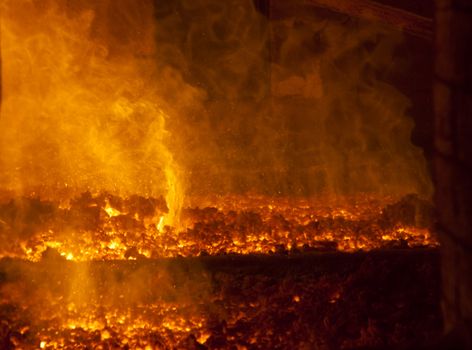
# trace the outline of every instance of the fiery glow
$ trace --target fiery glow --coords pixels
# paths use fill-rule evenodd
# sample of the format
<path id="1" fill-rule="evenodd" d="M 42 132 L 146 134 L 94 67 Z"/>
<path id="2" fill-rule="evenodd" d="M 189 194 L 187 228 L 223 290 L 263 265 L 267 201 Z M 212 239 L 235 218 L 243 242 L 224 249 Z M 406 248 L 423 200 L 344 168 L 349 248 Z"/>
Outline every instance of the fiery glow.
<path id="1" fill-rule="evenodd" d="M 136 311 L 115 309 L 110 307 L 104 315 L 98 308 L 88 308 L 87 313 L 74 307 L 64 315 L 65 319 L 61 327 L 55 324 L 50 329 L 46 328 L 41 329 L 37 335 L 40 340 L 39 348 L 44 349 L 59 349 L 68 348 L 76 344 L 83 344 L 84 341 L 101 342 L 113 341 L 121 346 L 127 346 L 131 348 L 154 349 L 159 348 L 155 339 L 149 338 L 149 334 L 160 332 L 162 334 L 172 334 L 172 338 L 160 340 L 170 346 L 192 334 L 196 335 L 199 342 L 204 343 L 210 335 L 206 329 L 206 318 L 197 316 L 199 311 L 188 306 L 166 304 L 146 305 L 146 315 L 136 316 Z M 46 311 L 41 317 L 50 317 Z M 161 322 L 155 322 L 160 318 Z"/>
<path id="2" fill-rule="evenodd" d="M 169 116 L 163 109 L 164 103 L 158 92 L 156 64 L 152 57 L 155 55 L 153 1 L 127 2 L 89 1 L 46 0 L 41 2 L 26 0 L 3 0 L 1 4 L 2 108 L 0 122 L 0 188 L 17 194 L 35 191 L 42 196 L 60 198 L 66 193 L 87 190 L 105 190 L 116 193 L 165 196 L 169 210 L 165 215 L 165 225 L 179 226 L 178 220 L 183 198 L 183 192 L 179 166 L 176 162 L 170 149 L 166 122 Z M 119 216 L 122 212 L 108 203 L 103 209 L 111 217 Z"/>
<path id="3" fill-rule="evenodd" d="M 195 202 L 207 204 L 205 208 L 189 207 L 182 210 L 182 225 L 180 229 L 168 225 L 166 219 L 168 210 L 164 199 L 138 197 L 122 198 L 106 194 L 86 194 L 72 200 L 69 207 L 61 209 L 58 203 L 23 198 L 20 202 L 6 202 L 1 206 L 3 230 L 8 238 L 0 246 L 0 256 L 18 257 L 38 262 L 42 257 L 56 256 L 75 261 L 129 259 L 228 254 L 232 253 L 243 254 L 259 253 L 263 254 L 319 250 L 355 251 L 398 246 L 435 246 L 437 242 L 429 231 L 429 204 L 413 196 L 395 200 L 388 198 L 382 199 L 358 196 L 340 202 L 318 199 L 273 198 L 256 195 L 196 198 Z M 35 220 L 30 224 L 21 228 L 29 233 L 20 240 L 7 232 L 16 232 L 19 228 L 15 219 L 22 212 Z"/>
<path id="4" fill-rule="evenodd" d="M 113 217 L 121 215 L 121 212 L 118 210 L 110 206 L 108 202 L 107 202 L 105 207 L 104 209 L 106 213 L 107 213 L 109 217 Z"/>
<path id="5" fill-rule="evenodd" d="M 26 269 L 36 264 L 52 275 L 46 288 L 14 288 L 7 279 L 0 284 L 1 306 L 26 305 L 35 315 L 9 339 L 18 348 L 34 339 L 34 348 L 49 349 L 75 348 L 84 342 L 110 348 L 184 348 L 206 343 L 214 332 L 211 316 L 225 321 L 218 326 L 223 334 L 228 326 L 237 329 L 239 320 L 254 316 L 262 301 L 253 301 L 227 317 L 217 306 L 220 295 L 210 301 L 204 294 L 213 288 L 201 272 L 191 286 L 185 284 L 188 278 L 175 278 L 178 270 L 155 269 L 143 276 L 140 270 L 124 285 L 123 270 L 90 272 L 91 264 L 114 260 L 109 264 L 155 262 L 160 258 L 236 254 L 297 254 L 315 251 L 354 251 L 384 248 L 436 246 L 437 242 L 428 231 L 428 203 L 414 196 L 388 198 L 387 193 L 429 193 L 429 184 L 420 152 L 407 143 L 411 124 L 403 114 L 406 103 L 386 86 L 369 82 L 361 90 L 346 84 L 334 74 L 332 81 L 321 81 L 320 69 L 325 69 L 327 75 L 343 71 L 329 64 L 352 54 L 351 45 L 363 47 L 362 37 L 347 45 L 338 24 L 325 35 L 330 41 L 315 60 L 307 58 L 310 64 L 294 64 L 291 45 L 298 45 L 296 40 L 280 44 L 280 57 L 267 61 L 267 19 L 255 10 L 253 1 L 232 2 L 228 11 L 224 1 L 199 12 L 197 4 L 182 6 L 182 10 L 209 15 L 207 23 L 188 23 L 188 34 L 171 28 L 178 20 L 158 20 L 153 1 L 71 0 L 1 0 L 2 115 L 0 119 L 0 191 L 0 232 L 0 257 L 20 258 Z M 298 85 L 304 98 L 311 99 L 302 115 L 315 114 L 320 118 L 307 121 L 312 130 L 296 130 L 298 122 L 288 123 L 293 107 L 283 106 Z M 333 196 L 297 198 L 288 183 L 302 183 L 317 173 L 317 186 Z M 281 294 L 289 308 L 303 307 L 305 297 L 293 290 Z M 361 106 L 349 102 L 341 109 L 337 102 L 347 100 L 351 91 L 367 91 Z M 201 62 L 202 82 L 193 76 L 186 58 L 188 54 Z M 254 194 L 231 195 L 260 185 L 277 197 Z M 379 195 L 344 196 L 341 201 L 334 194 L 349 188 Z M 306 175 L 291 174 L 292 162 L 282 160 L 292 158 L 306 165 Z M 184 173 L 200 173 L 191 180 L 195 195 L 184 198 L 187 182 Z M 285 187 L 276 175 L 270 185 L 263 169 L 285 174 Z M 351 81 L 358 85 L 358 72 L 371 71 L 355 61 Z M 211 38 L 209 48 L 220 47 L 217 53 L 199 46 L 201 37 Z M 215 57 L 199 58 L 194 47 L 178 47 L 182 45 L 193 45 Z M 269 80 L 276 85 L 264 86 L 268 65 L 275 66 Z M 23 322 L 23 310 L 14 310 L 11 321 Z M 335 290 L 327 302 L 335 305 L 342 295 Z M 213 197 L 215 183 L 228 194 Z M 186 38 L 183 43 L 168 45 L 166 39 Z M 185 79 L 196 80 L 210 91 L 191 85 Z M 281 100 L 270 100 L 266 94 L 272 89 Z M 236 176 L 249 181 L 251 186 L 233 180 Z M 313 42 L 314 28 L 308 28 L 309 42 Z M 304 159 L 298 159 L 302 149 L 310 150 Z M 294 130 L 279 131 L 285 123 Z M 298 137 L 310 146 L 296 145 Z M 156 53 L 159 36 L 162 53 Z M 386 136 L 401 133 L 399 140 Z M 307 40 L 297 35 L 304 48 Z M 292 66 L 300 69 L 293 78 Z M 38 283 L 30 277 L 25 283 Z"/>
<path id="6" fill-rule="evenodd" d="M 160 217 L 157 230 L 162 231 L 166 225 L 171 226 L 178 230 L 180 229 L 180 217 L 182 205 L 184 198 L 182 187 L 177 172 L 178 172 L 177 167 L 170 152 L 166 150 L 165 157 L 167 160 L 164 170 L 167 186 L 166 202 L 169 208 L 169 212 L 165 215 Z"/>
<path id="7" fill-rule="evenodd" d="M 3 329 L 12 330 L 4 333 L 4 342 L 14 348 L 75 349 L 86 346 L 97 348 L 162 349 L 175 348 L 190 349 L 205 346 L 209 348 L 249 348 L 256 346 L 271 349 L 282 343 L 284 348 L 297 348 L 313 334 L 320 343 L 344 334 L 346 321 L 342 319 L 334 327 L 340 327 L 339 333 L 333 334 L 325 330 L 327 319 L 333 322 L 346 312 L 363 307 L 364 313 L 370 301 L 379 299 L 371 292 L 365 300 L 358 296 L 377 288 L 365 285 L 365 280 L 376 281 L 380 278 L 389 279 L 393 270 L 400 276 L 407 274 L 407 281 L 411 279 L 410 271 L 404 271 L 404 266 L 412 266 L 420 283 L 431 284 L 430 258 L 438 256 L 431 249 L 406 252 L 352 256 L 348 254 L 310 255 L 298 259 L 276 256 L 272 258 L 232 257 L 228 259 L 217 258 L 95 262 L 72 262 L 57 260 L 47 260 L 34 264 L 22 261 L 5 259 L 0 261 L 0 271 L 8 277 L 0 283 L 0 301 Z M 427 293 L 407 294 L 397 293 L 405 287 L 394 284 L 394 291 L 381 289 L 376 293 L 389 293 L 384 305 L 395 311 L 394 323 L 399 311 L 393 300 L 400 300 L 414 314 Z M 382 322 L 391 322 L 389 314 L 379 313 L 377 303 L 371 314 Z M 349 324 L 359 335 L 365 324 L 348 318 Z M 359 344 L 366 344 L 372 339 L 378 339 L 379 334 L 372 334 L 365 339 L 359 339 Z M 407 312 L 405 322 L 414 328 L 419 319 L 410 320 L 411 314 Z M 416 339 L 418 335 L 405 326 L 405 332 Z M 392 270 L 389 265 L 391 260 L 396 260 L 396 269 Z M 264 261 L 260 268 L 253 262 Z M 379 271 L 385 272 L 387 276 L 378 276 Z M 318 310 L 314 320 L 313 309 Z M 396 341 L 398 333 L 391 340 Z"/>

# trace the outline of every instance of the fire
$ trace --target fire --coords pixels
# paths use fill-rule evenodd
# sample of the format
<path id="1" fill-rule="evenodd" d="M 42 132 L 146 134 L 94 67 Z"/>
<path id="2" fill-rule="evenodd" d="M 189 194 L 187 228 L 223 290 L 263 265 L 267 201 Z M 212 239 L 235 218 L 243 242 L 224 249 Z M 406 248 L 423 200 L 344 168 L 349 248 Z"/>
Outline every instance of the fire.
<path id="1" fill-rule="evenodd" d="M 242 164 L 242 177 L 257 178 L 248 168 L 261 159 L 265 167 L 284 168 L 277 160 L 288 143 L 278 131 L 279 124 L 270 125 L 263 112 L 255 117 L 262 132 L 258 137 L 248 134 L 243 138 L 255 143 L 261 158 L 243 162 L 252 150 L 236 142 L 227 144 L 228 157 L 206 154 L 237 134 L 234 128 L 218 127 L 221 134 L 206 145 L 201 135 L 214 129 L 212 118 L 206 115 L 204 131 L 186 130 L 185 107 L 204 99 L 198 87 L 182 93 L 183 78 L 169 68 L 160 70 L 157 66 L 153 1 L 133 1 L 3 0 L 1 4 L 2 112 L 0 120 L 0 191 L 0 228 L 0 263 L 10 264 L 10 258 L 20 259 L 26 276 L 36 276 L 31 266 L 43 268 L 42 280 L 26 279 L 25 285 L 38 283 L 41 288 L 17 288 L 2 280 L 0 286 L 1 305 L 19 305 L 33 311 L 32 324 L 25 325 L 21 308 L 11 313 L 11 323 L 25 330 L 11 336 L 13 345 L 20 348 L 34 339 L 34 348 L 49 349 L 75 348 L 84 342 L 110 348 L 169 348 L 179 344 L 184 348 L 218 341 L 213 334 L 234 330 L 227 339 L 237 340 L 241 320 L 256 318 L 262 300 L 232 305 L 228 313 L 218 306 L 224 289 L 210 300 L 205 293 L 214 288 L 201 270 L 189 286 L 177 269 L 169 271 L 161 267 L 142 272 L 140 263 L 160 264 L 162 258 L 221 256 L 236 254 L 289 256 L 317 252 L 349 252 L 408 247 L 433 247 L 438 244 L 429 231 L 429 203 L 416 196 L 358 195 L 344 197 L 341 202 L 336 196 L 300 197 L 279 194 L 275 197 L 253 193 L 217 195 L 187 195 L 186 167 L 214 174 L 233 174 L 233 163 Z M 256 76 L 267 69 L 256 53 L 266 56 L 264 39 L 230 52 L 221 62 L 253 60 L 249 74 Z M 351 173 L 367 184 L 374 183 L 368 162 L 362 164 L 361 171 L 351 171 L 358 159 L 349 157 L 349 167 L 328 164 L 338 176 L 328 177 L 326 187 L 333 190 L 344 176 Z M 415 168 L 399 167 L 388 156 L 381 143 L 385 138 L 379 133 L 370 143 L 382 151 L 372 159 L 388 162 L 386 169 L 400 169 L 398 178 L 407 173 L 407 192 L 416 188 Z M 329 163 L 339 155 L 338 146 L 325 133 L 316 137 L 328 143 L 308 148 L 316 151 L 319 163 Z M 245 89 L 259 84 L 232 81 L 241 75 L 238 67 L 230 67 L 221 77 L 229 77 L 230 87 L 217 95 L 231 95 L 232 102 L 239 98 L 235 85 Z M 289 309 L 304 308 L 306 300 L 300 289 L 280 292 L 280 301 Z M 176 153 L 178 135 L 181 144 L 194 138 L 202 142 L 193 151 L 190 145 Z M 237 16 L 241 28 L 251 35 L 239 10 L 226 11 Z M 327 303 L 335 304 L 344 296 L 338 291 L 330 292 Z M 397 189 L 397 175 L 387 180 L 386 190 Z M 270 89 L 257 87 L 257 101 L 268 102 L 262 92 Z M 349 139 L 345 145 L 359 144 L 363 151 L 371 146 Z M 207 169 L 198 162 L 207 156 L 213 168 Z M 259 330 L 241 348 L 255 344 Z M 212 186 L 211 181 L 198 179 L 197 185 Z M 211 110 L 227 113 L 218 103 Z M 105 261 L 111 264 L 110 270 L 101 269 Z M 266 335 L 273 338 L 276 332 L 270 328 Z M 252 11 L 253 20 L 264 18 Z M 169 97 L 183 93 L 183 99 Z M 181 121 L 171 124 L 176 115 Z M 225 318 L 215 325 L 213 319 Z M 320 89 L 317 99 L 326 93 Z M 410 158 L 417 159 L 416 150 Z M 298 154 L 301 147 L 291 150 Z"/>
<path id="2" fill-rule="evenodd" d="M 87 311 L 92 312 L 88 317 L 77 311 L 68 315 L 72 319 L 65 322 L 58 332 L 53 329 L 42 329 L 39 337 L 41 340 L 39 345 L 41 349 L 58 349 L 70 346 L 75 343 L 78 344 L 90 337 L 88 340 L 96 342 L 96 334 L 99 342 L 116 341 L 122 346 L 128 345 L 133 348 L 140 345 L 144 349 L 155 349 L 156 345 L 147 340 L 146 334 L 160 331 L 164 333 L 168 332 L 174 335 L 175 339 L 183 338 L 188 334 L 193 332 L 198 335 L 198 342 L 203 343 L 208 339 L 209 335 L 205 330 L 204 320 L 194 316 L 186 317 L 175 312 L 175 306 L 161 305 L 163 306 L 151 305 L 147 309 L 154 314 L 154 318 L 158 315 L 163 318 L 161 325 L 152 320 L 140 317 L 132 319 L 124 312 L 110 310 L 104 316 L 104 322 L 97 321 L 104 315 L 98 315 L 97 311 L 89 310 Z M 57 333 L 68 334 L 70 338 L 60 337 Z M 165 341 L 171 343 L 173 339 L 166 339 Z"/>
<path id="3" fill-rule="evenodd" d="M 118 210 L 110 206 L 109 203 L 106 203 L 104 210 L 108 215 L 109 217 L 113 217 L 121 215 L 121 212 Z"/>
<path id="4" fill-rule="evenodd" d="M 165 158 L 169 160 L 168 161 L 164 170 L 167 186 L 166 202 L 169 208 L 169 212 L 165 215 L 160 217 L 157 227 L 160 233 L 166 225 L 171 226 L 177 229 L 180 229 L 180 217 L 182 204 L 184 199 L 183 197 L 182 186 L 177 175 L 177 167 L 170 152 L 166 152 Z"/>
<path id="5" fill-rule="evenodd" d="M 162 231 L 164 229 L 165 223 L 165 216 L 161 216 L 159 219 L 159 221 L 157 225 L 157 227 L 158 231 Z"/>
<path id="6" fill-rule="evenodd" d="M 182 208 L 182 224 L 180 228 L 168 225 L 169 212 L 164 199 L 138 197 L 123 198 L 104 193 L 85 194 L 71 200 L 71 207 L 65 208 L 55 202 L 24 198 L 21 202 L 23 208 L 29 207 L 27 214 L 37 222 L 23 228 L 29 233 L 19 240 L 12 234 L 0 247 L 0 256 L 10 256 L 35 261 L 55 256 L 74 261 L 156 258 L 167 257 L 230 254 L 258 254 L 291 253 L 314 250 L 354 251 L 393 247 L 436 246 L 437 242 L 429 230 L 430 205 L 415 196 L 408 196 L 401 199 L 386 198 L 380 199 L 367 196 L 357 196 L 341 203 L 320 199 L 278 199 L 255 195 L 219 197 L 203 199 L 195 198 L 196 202 L 209 204 L 206 208 L 188 207 Z M 2 215 L 4 233 L 16 231 L 15 216 Z M 2 213 L 20 213 L 21 208 L 14 202 L 5 202 L 0 208 Z M 109 203 L 113 203 L 118 209 L 111 207 Z"/>

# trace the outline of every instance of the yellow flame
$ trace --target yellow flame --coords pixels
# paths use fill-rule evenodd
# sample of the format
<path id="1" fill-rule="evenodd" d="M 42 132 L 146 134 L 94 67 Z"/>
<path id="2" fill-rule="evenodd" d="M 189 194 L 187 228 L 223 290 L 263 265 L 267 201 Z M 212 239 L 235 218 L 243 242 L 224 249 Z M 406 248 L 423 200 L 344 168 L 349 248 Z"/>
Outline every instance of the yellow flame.
<path id="1" fill-rule="evenodd" d="M 167 193 L 165 197 L 168 208 L 168 213 L 164 216 L 160 217 L 159 223 L 156 226 L 160 232 L 166 226 L 171 226 L 178 230 L 180 229 L 180 215 L 182 207 L 184 194 L 182 185 L 179 174 L 179 169 L 170 150 L 166 145 L 164 141 L 167 132 L 165 128 L 165 115 L 163 111 L 159 111 L 159 129 L 161 130 L 161 134 L 157 134 L 159 138 L 157 140 L 158 151 L 162 160 L 163 160 L 161 166 L 163 168 L 166 184 L 166 189 Z"/>
<path id="2" fill-rule="evenodd" d="M 165 216 L 161 216 L 157 225 L 157 228 L 159 232 L 163 232 L 162 231 L 165 225 Z"/>
<path id="3" fill-rule="evenodd" d="M 109 217 L 113 217 L 121 215 L 121 212 L 118 210 L 110 206 L 108 202 L 107 202 L 105 207 L 104 210 L 108 215 Z"/>

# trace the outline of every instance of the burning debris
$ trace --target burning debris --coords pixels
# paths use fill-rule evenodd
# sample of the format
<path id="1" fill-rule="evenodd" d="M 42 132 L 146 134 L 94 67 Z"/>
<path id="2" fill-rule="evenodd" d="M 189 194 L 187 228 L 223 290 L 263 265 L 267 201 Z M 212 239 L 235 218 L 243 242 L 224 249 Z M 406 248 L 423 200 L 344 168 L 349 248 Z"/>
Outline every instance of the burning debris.
<path id="1" fill-rule="evenodd" d="M 57 255 L 69 260 L 85 261 L 97 260 L 153 258 L 203 255 L 296 253 L 317 250 L 355 251 L 399 247 L 425 247 L 436 246 L 437 242 L 429 233 L 430 205 L 416 196 L 407 196 L 398 201 L 390 199 L 353 198 L 335 206 L 335 202 L 277 199 L 260 196 L 248 196 L 220 198 L 218 203 L 202 208 L 195 207 L 185 208 L 182 212 L 181 223 L 186 227 L 179 230 L 169 226 L 159 227 L 161 221 L 168 211 L 165 200 L 161 198 L 146 198 L 139 196 L 123 198 L 106 193 L 92 194 L 86 192 L 65 203 L 61 203 L 25 197 L 0 204 L 0 235 L 2 239 L 0 246 L 0 255 L 20 258 L 33 261 Z"/>
<path id="2" fill-rule="evenodd" d="M 59 260 L 34 263 L 10 259 L 0 259 L 0 341 L 3 349 L 70 349 L 85 348 L 114 349 L 267 349 L 320 348 L 324 349 L 393 348 L 399 345 L 417 346 L 437 335 L 441 326 L 439 295 L 438 252 L 429 248 L 352 254 L 328 253 L 321 254 L 219 257 L 80 263 Z"/>
<path id="3" fill-rule="evenodd" d="M 253 0 L 220 1 L 4 0 L 0 3 L 2 115 L 0 121 L 0 228 L 0 349 L 235 349 L 388 347 L 427 339 L 439 329 L 436 239 L 430 234 L 431 206 L 427 200 L 432 190 L 423 152 L 410 142 L 412 121 L 406 114 L 409 100 L 382 78 L 393 72 L 392 62 L 400 38 L 382 26 L 301 8 L 290 18 L 258 11 Z"/>

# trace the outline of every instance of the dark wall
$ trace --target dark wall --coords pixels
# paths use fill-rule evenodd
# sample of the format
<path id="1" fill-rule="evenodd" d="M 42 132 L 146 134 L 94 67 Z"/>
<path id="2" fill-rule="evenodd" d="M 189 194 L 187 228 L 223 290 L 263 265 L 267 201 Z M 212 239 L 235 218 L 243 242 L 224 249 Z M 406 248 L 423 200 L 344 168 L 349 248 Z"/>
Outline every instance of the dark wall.
<path id="1" fill-rule="evenodd" d="M 441 240 L 442 257 L 443 303 L 446 330 L 459 333 L 464 341 L 464 349 L 472 349 L 472 183 L 471 179 L 472 157 L 472 7 L 469 1 L 436 0 L 436 6 L 435 81 L 434 86 L 435 104 L 435 136 L 434 169 L 436 193 L 435 200 L 438 213 L 437 231 Z"/>

